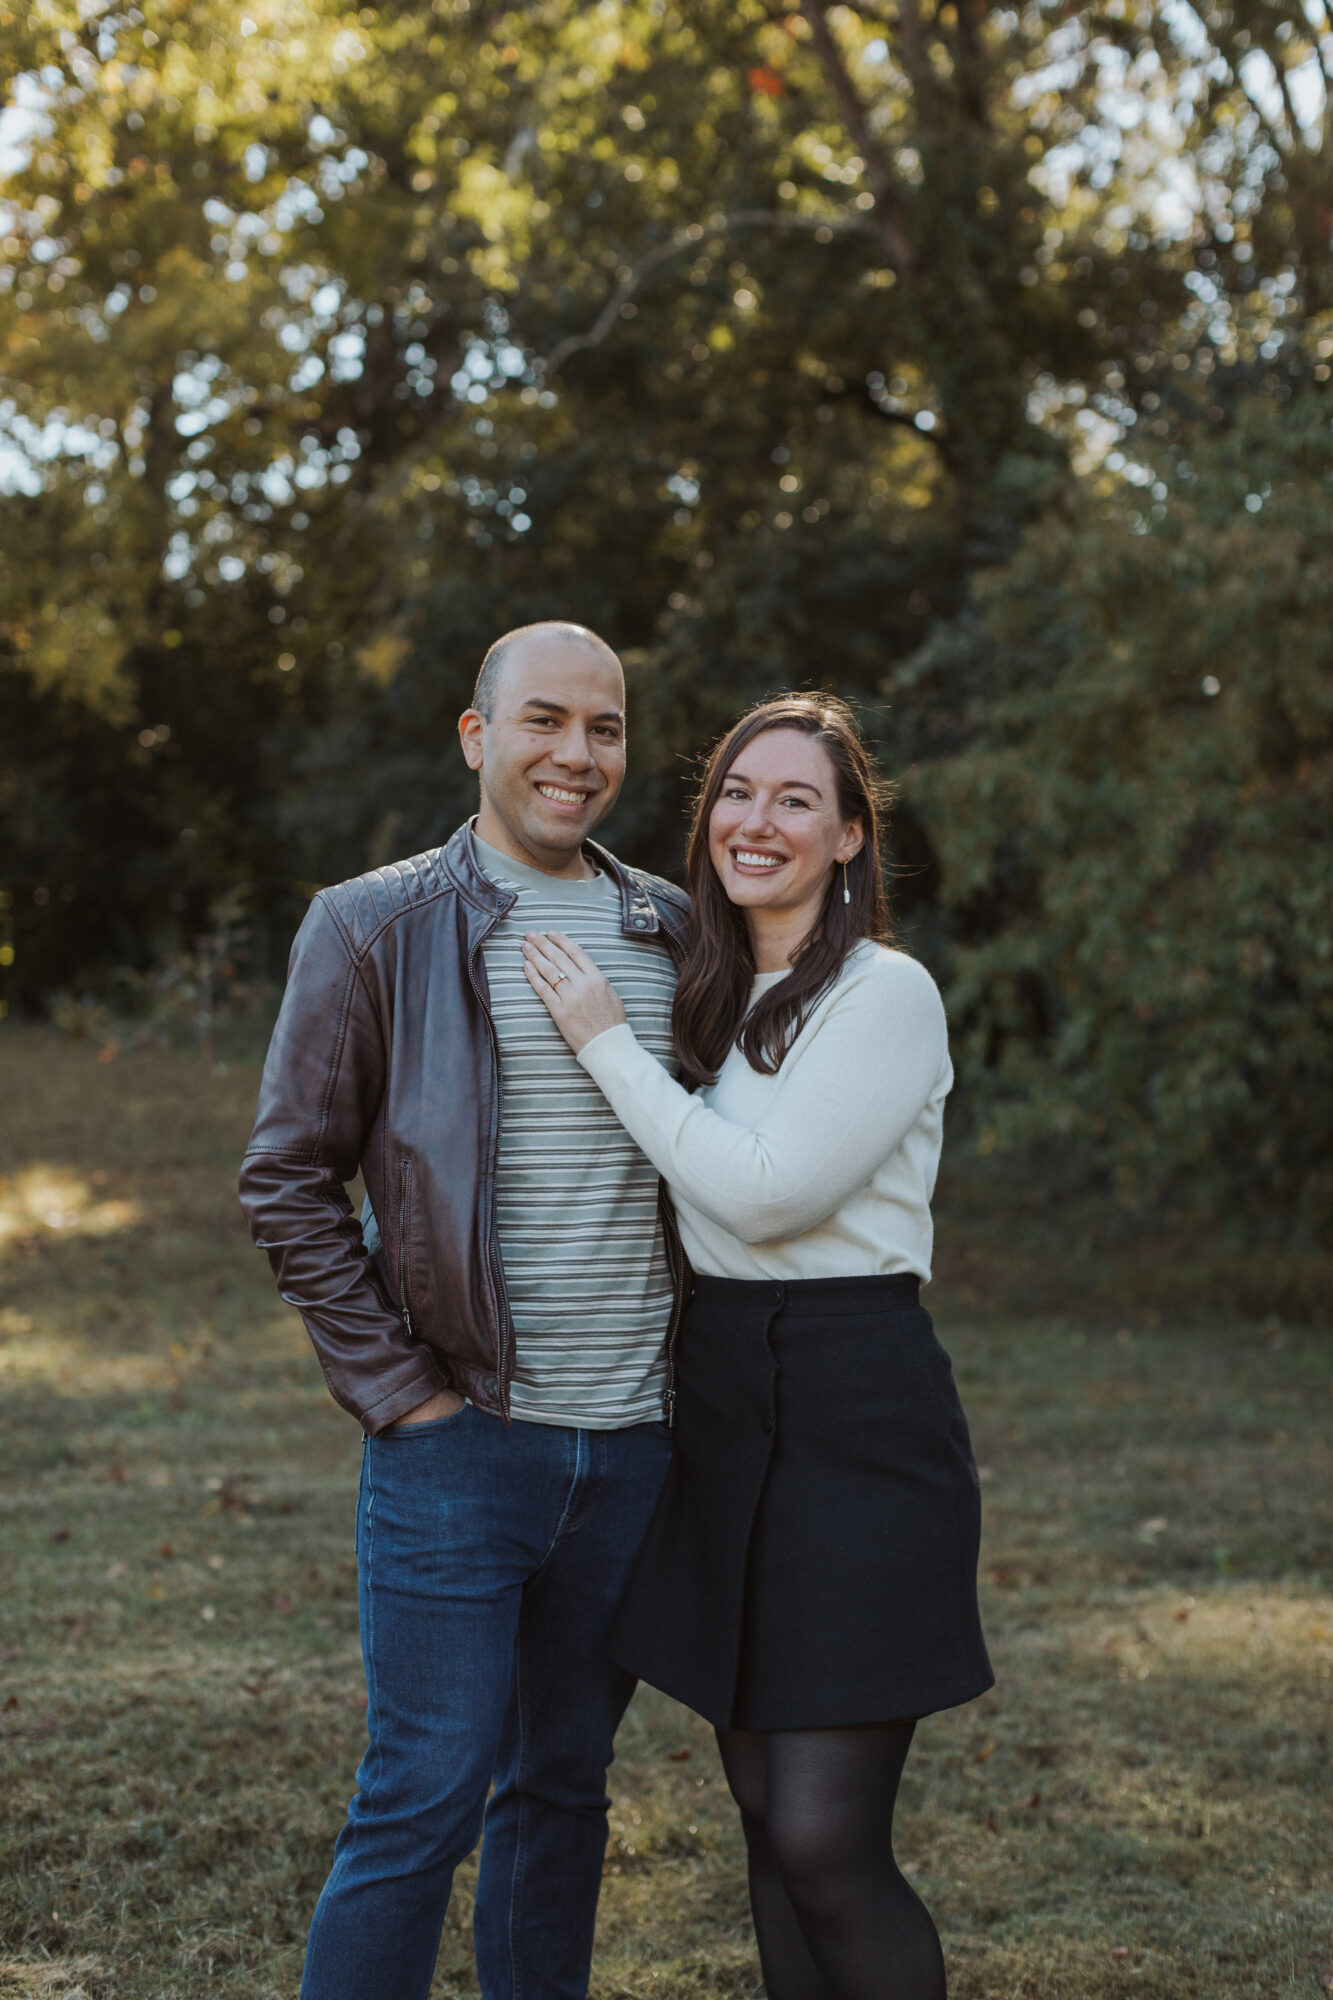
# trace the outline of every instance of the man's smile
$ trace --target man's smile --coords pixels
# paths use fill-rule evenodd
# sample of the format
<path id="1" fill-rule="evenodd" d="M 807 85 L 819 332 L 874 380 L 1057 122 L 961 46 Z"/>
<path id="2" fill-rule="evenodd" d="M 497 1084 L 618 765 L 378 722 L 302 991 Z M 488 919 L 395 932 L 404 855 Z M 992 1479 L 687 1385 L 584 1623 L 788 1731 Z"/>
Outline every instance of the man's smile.
<path id="1" fill-rule="evenodd" d="M 574 790 L 554 785 L 548 782 L 538 781 L 535 787 L 543 797 L 555 803 L 582 807 L 593 794 L 588 790 Z"/>

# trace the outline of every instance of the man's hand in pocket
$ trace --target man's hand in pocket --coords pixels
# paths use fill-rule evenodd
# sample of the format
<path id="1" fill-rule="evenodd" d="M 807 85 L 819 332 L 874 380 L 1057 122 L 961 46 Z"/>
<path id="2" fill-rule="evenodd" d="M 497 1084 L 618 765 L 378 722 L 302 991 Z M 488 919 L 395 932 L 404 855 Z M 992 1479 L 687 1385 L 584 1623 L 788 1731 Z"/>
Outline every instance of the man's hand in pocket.
<path id="1" fill-rule="evenodd" d="M 398 1421 L 397 1427 L 406 1427 L 429 1422 L 456 1414 L 463 1406 L 466 1398 L 451 1389 L 437 1393 Z"/>

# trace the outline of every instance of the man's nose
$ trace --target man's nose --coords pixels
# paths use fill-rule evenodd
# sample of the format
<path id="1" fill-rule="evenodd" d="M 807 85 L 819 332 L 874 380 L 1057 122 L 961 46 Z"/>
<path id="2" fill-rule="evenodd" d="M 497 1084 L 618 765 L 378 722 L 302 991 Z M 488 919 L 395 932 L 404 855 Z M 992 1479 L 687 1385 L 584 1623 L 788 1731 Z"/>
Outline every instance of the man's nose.
<path id="1" fill-rule="evenodd" d="M 564 768 L 575 770 L 587 770 L 594 762 L 590 739 L 586 731 L 580 728 L 572 727 L 563 733 L 553 752 L 553 759 Z"/>

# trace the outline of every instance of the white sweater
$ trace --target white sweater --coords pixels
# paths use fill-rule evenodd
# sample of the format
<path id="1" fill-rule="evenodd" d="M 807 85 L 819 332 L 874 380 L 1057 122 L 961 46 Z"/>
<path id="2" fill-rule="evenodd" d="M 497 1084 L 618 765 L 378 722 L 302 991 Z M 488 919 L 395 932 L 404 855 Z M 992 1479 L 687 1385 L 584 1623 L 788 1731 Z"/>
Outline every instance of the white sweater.
<path id="1" fill-rule="evenodd" d="M 668 1182 L 690 1264 L 700 1273 L 742 1279 L 800 1279 L 912 1272 L 930 1279 L 932 1239 L 930 1203 L 941 1149 L 943 1102 L 953 1081 L 943 1004 L 933 979 L 915 959 L 866 941 L 851 951 L 835 984 L 813 1010 L 775 1076 L 762 1075 L 734 1045 L 714 1084 L 692 1095 L 673 1080 L 624 1023 L 592 1039 L 578 1056 L 630 1134 Z M 785 975 L 777 971 L 756 977 L 751 1002 Z"/>

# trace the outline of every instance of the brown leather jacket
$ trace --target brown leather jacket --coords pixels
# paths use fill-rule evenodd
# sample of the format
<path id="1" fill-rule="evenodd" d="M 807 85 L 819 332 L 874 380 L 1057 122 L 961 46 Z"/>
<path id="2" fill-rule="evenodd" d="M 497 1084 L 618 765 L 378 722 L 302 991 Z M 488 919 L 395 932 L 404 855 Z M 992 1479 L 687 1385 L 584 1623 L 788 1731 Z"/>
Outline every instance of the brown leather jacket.
<path id="1" fill-rule="evenodd" d="M 507 1420 L 515 1341 L 496 1233 L 493 1187 L 500 1117 L 499 1060 L 480 945 L 515 899 L 492 883 L 479 867 L 470 828 L 464 826 L 445 846 L 317 893 L 295 939 L 287 987 L 265 1065 L 256 1119 L 240 1175 L 240 1196 L 255 1243 L 269 1255 L 282 1296 L 301 1311 L 334 1398 L 374 1435 L 447 1386 Z M 663 943 L 678 958 L 688 899 L 675 886 L 623 865 L 590 842 L 587 853 L 620 887 L 625 935 Z M 372 1261 L 344 1187 L 361 1169 L 383 1246 Z M 663 1223 L 678 1297 L 668 1340 L 674 1342 L 685 1267 L 666 1197 Z"/>

